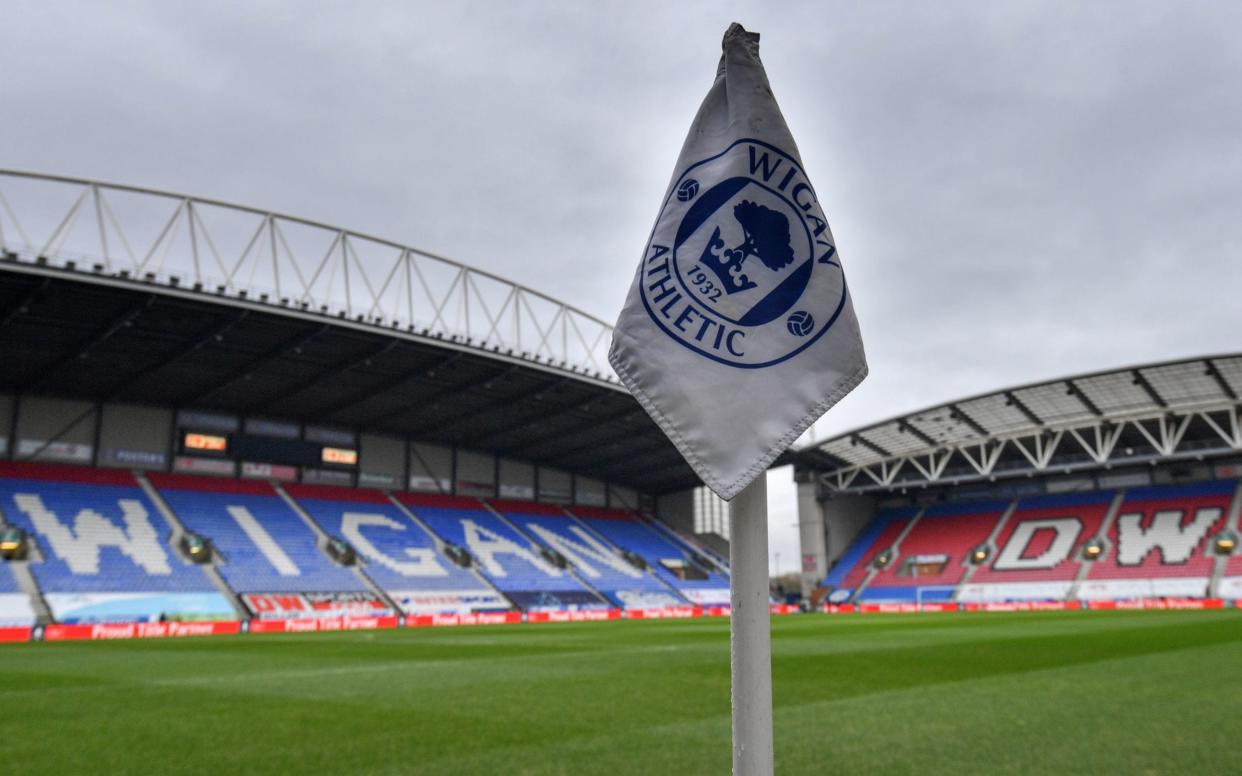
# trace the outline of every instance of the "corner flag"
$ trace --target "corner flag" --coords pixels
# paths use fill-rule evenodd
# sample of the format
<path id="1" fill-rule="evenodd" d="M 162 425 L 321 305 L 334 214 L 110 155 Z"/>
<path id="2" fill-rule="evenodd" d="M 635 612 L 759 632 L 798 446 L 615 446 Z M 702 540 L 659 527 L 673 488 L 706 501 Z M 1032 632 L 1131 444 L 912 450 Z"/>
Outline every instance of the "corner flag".
<path id="1" fill-rule="evenodd" d="M 613 337 L 609 359 L 621 379 L 706 484 L 724 499 L 731 499 L 760 474 L 818 418 L 866 378 L 867 367 L 859 329 L 831 230 L 772 92 L 758 54 L 758 36 L 733 23 L 725 34 L 718 73 L 689 131 Z"/>

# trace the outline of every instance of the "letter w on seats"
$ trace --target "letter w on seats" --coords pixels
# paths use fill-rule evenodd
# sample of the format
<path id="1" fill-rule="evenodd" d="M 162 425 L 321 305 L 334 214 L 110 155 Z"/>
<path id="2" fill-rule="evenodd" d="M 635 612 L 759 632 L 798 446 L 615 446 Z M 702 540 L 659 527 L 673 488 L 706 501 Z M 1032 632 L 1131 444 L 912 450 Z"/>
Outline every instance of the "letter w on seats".
<path id="1" fill-rule="evenodd" d="M 46 538 L 54 554 L 65 562 L 73 574 L 99 574 L 100 550 L 104 547 L 115 547 L 151 575 L 168 575 L 172 573 L 167 557 L 149 520 L 147 511 L 141 502 L 133 499 L 118 499 L 125 527 L 124 531 L 92 508 L 81 509 L 74 518 L 72 528 L 62 523 L 37 494 L 15 494 L 14 502 L 30 519 L 35 528 Z"/>

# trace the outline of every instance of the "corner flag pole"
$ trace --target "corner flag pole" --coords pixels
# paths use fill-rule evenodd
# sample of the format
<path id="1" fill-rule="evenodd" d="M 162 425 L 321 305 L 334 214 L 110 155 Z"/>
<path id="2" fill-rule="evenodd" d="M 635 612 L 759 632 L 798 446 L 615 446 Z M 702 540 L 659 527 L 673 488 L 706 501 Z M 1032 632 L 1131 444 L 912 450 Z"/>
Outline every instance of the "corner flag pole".
<path id="1" fill-rule="evenodd" d="M 725 31 L 717 74 L 693 122 L 611 338 L 609 361 L 621 381 L 708 488 L 732 504 L 730 556 L 733 769 L 736 776 L 770 776 L 774 770 L 768 589 L 766 469 L 816 420 L 867 377 L 865 353 L 836 244 L 775 98 L 759 55 L 759 36 L 734 23 Z"/>
<path id="2" fill-rule="evenodd" d="M 731 652 L 733 772 L 736 776 L 771 776 L 774 767 L 770 645 L 769 589 L 767 560 L 768 531 L 766 477 L 762 472 L 733 499 L 730 515 Z"/>

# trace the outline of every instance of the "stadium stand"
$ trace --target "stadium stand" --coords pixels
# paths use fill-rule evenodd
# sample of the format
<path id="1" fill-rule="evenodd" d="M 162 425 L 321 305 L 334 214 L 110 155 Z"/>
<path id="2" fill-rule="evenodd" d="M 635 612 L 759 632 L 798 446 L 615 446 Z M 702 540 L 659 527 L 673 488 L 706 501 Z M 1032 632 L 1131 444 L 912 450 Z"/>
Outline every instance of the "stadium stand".
<path id="1" fill-rule="evenodd" d="M 568 569 L 560 569 L 540 554 L 540 547 L 520 534 L 475 498 L 401 493 L 396 498 L 445 541 L 469 552 L 481 574 L 517 606 L 525 610 L 582 609 L 607 608 L 608 602 L 581 584 Z"/>
<path id="2" fill-rule="evenodd" d="M 1082 599 L 1118 599 L 1148 597 L 1201 597 L 1206 595 L 1215 564 L 1210 549 L 1212 537 L 1223 529 L 1238 483 L 1230 480 L 1205 482 L 1191 485 L 1167 485 L 1128 490 L 1107 534 L 1108 548 L 1101 558 L 1091 564 L 1086 580 L 1079 586 L 1078 597 Z"/>
<path id="3" fill-rule="evenodd" d="M 952 599 L 955 589 L 967 571 L 967 558 L 971 551 L 986 541 L 1009 506 L 1007 501 L 983 501 L 983 502 L 938 504 L 924 510 L 907 534 L 903 537 L 891 563 L 876 573 L 871 582 L 859 591 L 855 598 L 860 601 L 881 602 L 947 601 Z"/>
<path id="4" fill-rule="evenodd" d="M 622 510 L 594 507 L 577 506 L 570 509 L 571 513 L 605 539 L 621 549 L 639 555 L 661 580 L 675 589 L 683 597 L 695 604 L 707 606 L 722 606 L 729 604 L 729 581 L 712 568 L 701 568 L 691 562 L 685 549 L 647 524 L 645 519 L 634 513 Z"/>
<path id="5" fill-rule="evenodd" d="M 823 584 L 829 591 L 829 600 L 834 603 L 841 603 L 849 600 L 864 582 L 877 556 L 894 545 L 897 539 L 921 510 L 911 507 L 882 510 L 868 524 L 830 571 Z"/>
<path id="6" fill-rule="evenodd" d="M 435 614 L 501 610 L 509 608 L 508 602 L 472 572 L 459 566 L 439 553 L 434 537 L 380 491 L 317 485 L 284 485 L 284 490 L 330 535 L 345 540 L 364 560 L 366 573 L 406 614 Z"/>
<path id="7" fill-rule="evenodd" d="M 55 619 L 65 623 L 128 621 L 230 619 L 235 615 L 232 607 L 201 569 L 180 556 L 171 546 L 172 532 L 131 474 L 124 471 L 26 463 L 0 463 L 0 506 L 8 523 L 25 530 L 39 550 L 30 561 L 30 569 Z"/>
<path id="8" fill-rule="evenodd" d="M 697 541 L 681 531 L 675 530 L 661 521 L 645 515 L 639 514 L 644 523 L 660 534 L 666 537 L 685 550 L 707 559 L 727 576 L 729 572 L 729 559 L 704 544 Z"/>
<path id="9" fill-rule="evenodd" d="M 882 510 L 861 532 L 823 581 L 832 601 L 894 602 L 927 601 L 995 602 L 1037 600 L 1120 600 L 1136 598 L 1199 597 L 1207 596 L 1216 562 L 1212 546 L 1214 537 L 1227 528 L 1230 515 L 1236 520 L 1239 482 L 1227 479 L 1188 485 L 1165 485 L 1137 488 L 1122 492 L 1108 490 L 1022 498 L 1010 507 L 1003 500 L 930 506 L 921 516 L 914 507 Z M 1242 555 L 1223 559 L 1219 594 L 1232 598 L 1242 591 Z M 987 560 L 974 568 L 967 558 L 979 546 L 987 547 Z M 1094 561 L 1084 558 L 1084 550 L 1093 540 L 1100 541 L 1102 552 Z M 890 564 L 873 572 L 876 556 L 895 547 Z M 916 523 L 901 537 L 912 519 Z"/>
<path id="10" fill-rule="evenodd" d="M 557 506 L 518 501 L 496 500 L 490 502 L 494 508 L 538 543 L 563 555 L 585 581 L 607 597 L 614 605 L 624 608 L 655 608 L 686 603 L 665 584 L 646 570 L 631 564 L 616 547 Z"/>
<path id="11" fill-rule="evenodd" d="M 187 529 L 209 539 L 222 559 L 218 566 L 221 575 L 253 613 L 262 617 L 336 616 L 353 613 L 379 614 L 390 611 L 351 570 L 336 564 L 320 549 L 316 533 L 266 482 L 203 477 L 175 474 L 152 474 L 148 477 Z"/>
<path id="12" fill-rule="evenodd" d="M 957 600 L 967 602 L 1026 600 L 1063 600 L 1068 596 L 1082 566 L 1082 548 L 1098 535 L 1116 494 L 1110 490 L 1082 494 L 1060 494 L 1022 499 L 996 536 L 990 562 L 977 568 L 957 595 Z"/>

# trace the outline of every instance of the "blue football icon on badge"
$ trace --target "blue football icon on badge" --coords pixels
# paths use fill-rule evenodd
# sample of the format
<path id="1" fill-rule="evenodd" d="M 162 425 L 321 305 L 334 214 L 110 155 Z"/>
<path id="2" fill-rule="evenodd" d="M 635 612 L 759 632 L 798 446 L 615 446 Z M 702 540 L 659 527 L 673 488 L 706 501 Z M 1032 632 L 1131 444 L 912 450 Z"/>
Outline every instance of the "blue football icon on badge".
<path id="1" fill-rule="evenodd" d="M 802 310 L 798 310 L 791 314 L 786 321 L 787 328 L 790 334 L 799 337 L 805 337 L 813 331 L 815 322 L 813 316 L 807 312 Z"/>
<path id="2" fill-rule="evenodd" d="M 827 222 L 808 180 L 792 156 L 760 140 L 741 139 L 722 152 L 685 168 L 660 214 L 645 257 L 640 288 L 647 311 L 661 329 L 684 346 L 722 364 L 744 368 L 760 368 L 781 363 L 813 345 L 834 324 L 847 299 L 844 278 Z"/>

